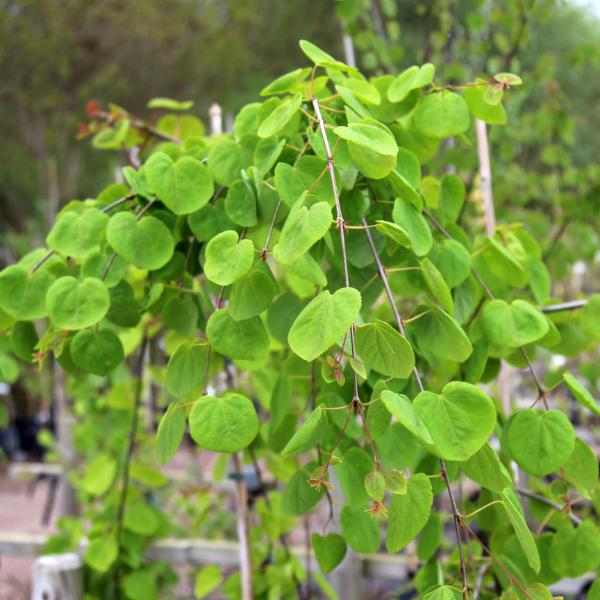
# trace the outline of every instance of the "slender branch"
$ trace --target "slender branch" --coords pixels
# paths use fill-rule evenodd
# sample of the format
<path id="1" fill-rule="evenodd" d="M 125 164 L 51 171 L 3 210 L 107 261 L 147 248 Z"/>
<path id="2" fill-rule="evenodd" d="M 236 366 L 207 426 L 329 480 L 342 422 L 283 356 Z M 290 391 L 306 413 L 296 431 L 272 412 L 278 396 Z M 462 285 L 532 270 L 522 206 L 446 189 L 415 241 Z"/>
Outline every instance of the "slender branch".
<path id="1" fill-rule="evenodd" d="M 117 514 L 115 532 L 116 540 L 118 548 L 118 556 L 121 552 L 121 540 L 125 510 L 129 486 L 130 470 L 130 465 L 135 447 L 139 415 L 139 410 L 141 403 L 143 387 L 143 368 L 145 355 L 148 342 L 148 338 L 145 334 L 141 343 L 137 362 L 134 368 L 134 373 L 136 378 L 136 382 L 130 427 L 127 447 L 123 467 L 123 474 L 122 485 Z M 115 592 L 117 600 L 120 596 L 120 569 L 118 561 L 117 563 L 114 574 L 115 586 Z"/>
<path id="2" fill-rule="evenodd" d="M 529 371 L 530 371 L 538 392 L 538 399 L 542 400 L 546 408 L 548 408 L 547 399 L 547 392 L 543 386 L 539 377 L 524 348 L 519 346 L 519 350 L 526 362 Z M 446 229 L 428 210 L 424 209 L 424 214 L 429 218 L 432 223 L 443 235 L 449 239 L 454 239 Z M 494 300 L 495 296 L 491 290 L 487 287 L 478 271 L 471 265 L 471 272 L 478 282 L 490 300 Z"/>
<path id="3" fill-rule="evenodd" d="M 276 219 L 280 209 L 282 201 L 280 197 L 274 211 L 265 242 L 262 250 L 260 254 L 261 260 L 265 261 L 268 255 L 270 242 Z"/>
<path id="4" fill-rule="evenodd" d="M 467 576 L 467 572 L 464 555 L 462 538 L 460 532 L 460 515 L 456 503 L 449 479 L 445 462 L 442 457 L 440 459 L 441 473 L 446 485 L 450 501 L 459 553 L 463 588 L 462 592 L 464 600 L 469 599 L 469 588 Z M 377 270 L 380 276 L 400 333 L 406 338 L 405 329 L 388 281 L 387 275 L 380 258 L 377 250 L 370 230 L 365 228 L 365 232 L 376 264 Z M 416 366 L 413 369 L 413 375 L 420 391 L 424 391 L 423 382 Z M 362 223 L 366 225 L 366 219 L 362 218 Z"/>
<path id="5" fill-rule="evenodd" d="M 312 103 L 319 126 L 325 149 L 327 158 L 327 166 L 330 176 L 331 185 L 335 203 L 336 210 L 337 226 L 340 232 L 340 238 L 342 253 L 345 287 L 350 287 L 350 282 L 349 278 L 347 252 L 346 248 L 345 223 L 342 212 L 340 200 L 334 168 L 334 161 L 329 142 L 326 133 L 326 127 L 319 106 L 318 100 L 313 96 Z M 357 403 L 360 402 L 358 387 L 358 376 L 353 369 L 354 393 L 353 402 Z M 351 354 L 353 358 L 356 356 L 355 347 L 355 342 L 354 325 L 351 325 L 350 330 Z"/>
<path id="6" fill-rule="evenodd" d="M 546 313 L 552 313 L 565 311 L 578 309 L 586 306 L 588 301 L 585 299 L 583 300 L 578 300 L 551 305 L 540 307 L 541 312 Z"/>
<path id="7" fill-rule="evenodd" d="M 519 494 L 525 497 L 535 500 L 548 506 L 554 509 L 558 512 L 561 512 L 568 515 L 575 525 L 579 525 L 583 522 L 581 519 L 571 512 L 565 512 L 565 507 L 558 504 L 541 495 L 535 493 L 521 488 L 516 488 L 515 491 Z"/>

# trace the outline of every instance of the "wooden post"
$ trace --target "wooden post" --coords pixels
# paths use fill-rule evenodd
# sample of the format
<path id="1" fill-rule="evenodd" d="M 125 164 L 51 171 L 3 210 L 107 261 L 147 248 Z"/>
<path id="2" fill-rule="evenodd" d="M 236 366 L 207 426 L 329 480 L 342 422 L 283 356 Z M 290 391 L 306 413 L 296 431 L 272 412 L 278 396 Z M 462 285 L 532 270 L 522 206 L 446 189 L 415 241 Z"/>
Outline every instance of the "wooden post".
<path id="1" fill-rule="evenodd" d="M 479 165 L 480 183 L 485 217 L 486 231 L 487 235 L 491 237 L 495 233 L 496 223 L 493 196 L 491 166 L 486 122 L 476 118 L 476 126 L 477 142 Z"/>
<path id="2" fill-rule="evenodd" d="M 79 555 L 75 553 L 64 553 L 66 554 L 46 555 L 38 558 L 34 564 L 33 571 L 32 591 L 31 600 L 83 600 L 83 570 L 82 561 Z"/>
<path id="3" fill-rule="evenodd" d="M 251 555 L 248 527 L 248 522 L 247 505 L 248 499 L 246 485 L 244 479 L 243 465 L 241 453 L 234 453 L 232 457 L 234 467 L 236 492 L 237 531 L 238 535 L 242 600 L 252 600 L 253 594 Z"/>

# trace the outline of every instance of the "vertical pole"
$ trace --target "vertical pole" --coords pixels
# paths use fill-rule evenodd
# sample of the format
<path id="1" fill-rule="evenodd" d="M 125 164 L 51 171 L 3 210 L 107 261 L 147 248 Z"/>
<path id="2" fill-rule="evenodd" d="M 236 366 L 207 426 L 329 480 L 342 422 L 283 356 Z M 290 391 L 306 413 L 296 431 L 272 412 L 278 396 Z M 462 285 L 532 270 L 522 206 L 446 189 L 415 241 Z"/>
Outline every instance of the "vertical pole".
<path id="1" fill-rule="evenodd" d="M 250 546 L 248 531 L 248 521 L 247 508 L 248 502 L 246 485 L 244 479 L 242 457 L 241 453 L 235 453 L 232 457 L 235 475 L 237 524 L 237 528 L 239 547 L 240 568 L 242 595 L 242 600 L 252 600 L 253 596 L 252 569 L 251 563 Z"/>
<path id="2" fill-rule="evenodd" d="M 223 116 L 222 109 L 219 104 L 213 103 L 209 109 L 210 125 L 211 133 L 214 135 L 223 133 Z"/>
<path id="3" fill-rule="evenodd" d="M 33 568 L 31 600 L 82 600 L 84 588 L 83 583 L 83 570 L 81 558 L 75 553 L 64 553 L 66 554 L 48 555 L 37 558 Z"/>
<path id="4" fill-rule="evenodd" d="M 492 179 L 490 155 L 486 123 L 479 119 L 476 119 L 476 129 L 481 191 L 483 200 L 483 205 L 485 217 L 486 231 L 487 235 L 491 237 L 495 233 L 496 224 L 492 186 Z"/>

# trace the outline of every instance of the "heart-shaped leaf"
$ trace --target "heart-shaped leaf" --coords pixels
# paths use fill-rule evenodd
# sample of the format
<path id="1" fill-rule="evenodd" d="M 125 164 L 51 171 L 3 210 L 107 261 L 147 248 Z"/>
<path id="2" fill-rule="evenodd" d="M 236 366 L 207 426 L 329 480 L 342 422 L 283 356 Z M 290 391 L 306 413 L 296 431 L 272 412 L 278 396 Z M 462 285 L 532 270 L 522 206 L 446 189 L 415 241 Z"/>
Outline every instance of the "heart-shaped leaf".
<path id="1" fill-rule="evenodd" d="M 198 160 L 189 156 L 184 156 L 174 163 L 170 156 L 162 152 L 157 152 L 150 157 L 143 168 L 150 187 L 162 202 L 177 215 L 189 214 L 202 208 L 210 199 L 214 191 L 214 185 L 208 169 Z"/>
<path id="2" fill-rule="evenodd" d="M 433 440 L 423 421 L 419 417 L 412 402 L 404 395 L 398 394 L 390 390 L 384 390 L 381 394 L 381 400 L 389 412 L 396 418 L 398 422 L 417 438 L 418 440 L 427 445 L 433 444 Z"/>
<path id="3" fill-rule="evenodd" d="M 427 63 L 421 67 L 415 66 L 411 66 L 395 78 L 389 87 L 387 93 L 389 101 L 395 103 L 400 102 L 405 99 L 412 90 L 421 88 L 431 83 L 435 73 L 435 67 L 431 63 Z"/>
<path id="4" fill-rule="evenodd" d="M 572 426 L 565 414 L 557 410 L 540 410 L 528 409 L 518 413 L 509 421 L 507 438 L 509 450 L 516 462 L 527 472 L 537 477 L 542 477 L 559 469 L 569 458 L 573 450 L 575 441 L 575 434 Z"/>
<path id="5" fill-rule="evenodd" d="M 600 416 L 600 408 L 591 394 L 579 380 L 566 371 L 563 375 L 563 379 L 569 388 L 571 392 L 581 405 L 585 407 L 594 414 Z"/>
<path id="6" fill-rule="evenodd" d="M 473 348 L 469 338 L 464 331 L 448 313 L 434 305 L 422 305 L 416 308 L 416 314 L 423 314 L 411 327 L 420 350 L 449 361 L 462 362 L 468 359 L 472 352 Z"/>
<path id="7" fill-rule="evenodd" d="M 254 246 L 251 240 L 245 239 L 238 242 L 239 238 L 237 232 L 230 230 L 221 233 L 214 237 L 206 246 L 204 272 L 209 280 L 219 285 L 230 285 L 242 277 L 251 269 L 254 259 Z"/>
<path id="8" fill-rule="evenodd" d="M 406 378 L 411 374 L 415 364 L 414 353 L 408 341 L 396 330 L 388 324 L 377 319 L 375 322 L 357 327 L 355 335 L 357 352 L 369 367 L 389 377 Z"/>
<path id="9" fill-rule="evenodd" d="M 575 529 L 567 522 L 554 536 L 550 548 L 550 564 L 555 571 L 565 577 L 578 577 L 597 568 L 600 563 L 600 532 L 593 520 L 587 519 Z M 589 593 L 588 598 L 594 599 L 593 595 Z"/>
<path id="10" fill-rule="evenodd" d="M 124 357 L 124 351 L 123 346 L 118 336 L 111 329 L 104 329 L 99 331 L 85 330 L 79 332 L 73 339 L 70 346 L 70 353 L 74 364 L 86 372 L 101 376 L 105 376 L 120 364 Z"/>
<path id="11" fill-rule="evenodd" d="M 84 257 L 88 254 L 98 249 L 102 240 L 101 235 L 108 223 L 109 218 L 106 214 L 95 208 L 89 208 L 79 212 L 74 210 L 66 212 L 60 216 L 47 237 L 47 243 L 50 248 L 63 255 L 78 258 Z"/>
<path id="12" fill-rule="evenodd" d="M 360 293 L 355 288 L 342 288 L 332 294 L 328 291 L 322 292 L 305 307 L 295 320 L 288 334 L 288 341 L 292 351 L 308 362 L 314 360 L 346 333 L 358 315 L 362 302 Z"/>
<path id="13" fill-rule="evenodd" d="M 282 230 L 276 252 L 277 261 L 283 264 L 292 263 L 303 255 L 319 240 L 327 233 L 332 223 L 331 207 L 325 202 L 318 202 L 309 208 L 301 203 L 295 205 L 288 216 Z"/>
<path id="14" fill-rule="evenodd" d="M 388 517 L 388 526 L 386 544 L 388 551 L 392 553 L 399 551 L 412 541 L 424 527 L 428 520 L 431 510 L 433 499 L 431 483 L 426 474 L 418 473 L 408 479 L 406 495 L 394 494 L 390 503 Z"/>
<path id="15" fill-rule="evenodd" d="M 499 459 L 497 454 L 488 442 L 486 443 L 473 455 L 465 462 L 460 465 L 465 474 L 471 479 L 482 486 L 496 493 L 500 493 L 507 487 L 512 486 L 512 480 L 506 468 Z"/>
<path id="16" fill-rule="evenodd" d="M 336 533 L 330 533 L 324 536 L 314 532 L 311 539 L 314 553 L 320 568 L 326 574 L 331 572 L 341 563 L 345 556 L 347 549 L 346 543 L 343 537 Z"/>
<path id="17" fill-rule="evenodd" d="M 208 345 L 196 342 L 181 344 L 170 358 L 167 365 L 165 377 L 165 386 L 168 392 L 179 398 L 184 398 L 194 391 L 200 390 L 204 383 L 204 367 L 208 352 Z"/>
<path id="18" fill-rule="evenodd" d="M 138 222 L 133 214 L 126 212 L 120 212 L 110 219 L 107 229 L 107 240 L 117 253 L 130 263 L 142 269 L 156 270 L 164 266 L 172 257 L 174 250 L 174 243 L 172 235 L 166 225 L 157 218 L 150 216 L 144 216 Z"/>
<path id="19" fill-rule="evenodd" d="M 267 117 L 260 125 L 257 132 L 258 136 L 262 138 L 268 138 L 281 132 L 291 120 L 298 111 L 302 103 L 302 94 L 298 93 L 292 97 L 283 100 Z"/>
<path id="20" fill-rule="evenodd" d="M 314 44 L 306 40 L 300 40 L 299 44 L 302 51 L 315 65 L 326 68 L 331 69 L 345 71 L 355 71 L 355 68 L 347 65 L 342 62 L 337 60 Z"/>
<path id="21" fill-rule="evenodd" d="M 548 322 L 541 313 L 526 301 L 518 299 L 509 304 L 505 301 L 500 299 L 489 302 L 484 308 L 481 319 L 482 330 L 489 343 L 495 346 L 512 348 L 526 345 L 542 338 L 549 330 Z"/>
<path id="22" fill-rule="evenodd" d="M 234 223 L 243 227 L 251 227 L 257 224 L 257 210 L 255 194 L 248 183 L 242 180 L 237 180 L 232 184 L 227 193 L 225 200 L 225 211 L 229 219 Z"/>
<path id="23" fill-rule="evenodd" d="M 343 536 L 350 547 L 357 552 L 364 553 L 374 553 L 379 549 L 380 541 L 380 530 L 375 519 L 361 508 L 353 508 L 350 506 L 344 506 L 340 515 L 340 524 Z"/>
<path id="24" fill-rule="evenodd" d="M 468 459 L 480 449 L 490 436 L 496 424 L 496 412 L 493 402 L 479 387 L 463 382 L 451 382 L 444 387 L 440 395 L 427 391 L 421 392 L 414 401 L 415 411 L 425 425 L 433 440 L 432 452 L 445 459 L 463 461 Z"/>
<path id="25" fill-rule="evenodd" d="M 326 161 L 316 156 L 309 155 L 300 157 L 293 166 L 286 163 L 280 162 L 275 169 L 274 184 L 282 200 L 289 208 L 293 207 L 302 195 L 306 193 L 304 203 L 324 201 L 333 206 L 335 202 L 332 191 L 331 183 L 325 172 L 327 165 Z M 335 171 L 339 186 L 339 179 L 336 171 Z"/>
<path id="26" fill-rule="evenodd" d="M 227 393 L 221 397 L 203 396 L 193 404 L 189 417 L 190 433 L 193 439 L 198 445 L 211 451 L 229 453 L 237 452 L 249 446 L 258 433 L 259 421 L 254 407 L 250 399 L 236 393 Z"/>
<path id="27" fill-rule="evenodd" d="M 468 107 L 463 97 L 454 92 L 444 91 L 423 96 L 419 101 L 413 115 L 414 124 L 418 131 L 428 137 L 442 139 L 459 135 L 467 131 L 470 125 L 470 115 Z"/>
<path id="28" fill-rule="evenodd" d="M 31 273 L 19 265 L 12 265 L 0 272 L 0 308 L 15 319 L 24 320 L 33 320 L 41 318 L 47 315 L 45 299 L 48 290 L 54 282 L 54 278 L 48 271 L 41 269 Z"/>
<path id="29" fill-rule="evenodd" d="M 71 276 L 65 276 L 56 280 L 48 290 L 46 297 L 46 303 L 49 317 L 55 326 L 63 329 L 72 330 L 82 329 L 98 323 L 106 314 L 110 305 L 110 296 L 107 288 L 100 279 L 90 278 L 79 281 Z"/>
<path id="30" fill-rule="evenodd" d="M 411 240 L 406 231 L 400 226 L 392 222 L 381 220 L 376 220 L 376 230 L 395 242 L 407 248 L 411 248 L 412 244 Z"/>
<path id="31" fill-rule="evenodd" d="M 431 249 L 433 241 L 431 231 L 429 226 L 420 212 L 408 201 L 402 198 L 396 198 L 393 210 L 393 221 L 405 231 L 409 238 L 413 249 L 417 256 L 425 256 Z"/>
<path id="32" fill-rule="evenodd" d="M 259 358 L 267 351 L 269 344 L 269 338 L 260 319 L 255 317 L 238 322 L 231 318 L 228 309 L 223 309 L 214 312 L 209 319 L 206 328 L 206 334 L 211 345 L 216 352 L 235 359 L 246 360 L 255 360 Z"/>
<path id="33" fill-rule="evenodd" d="M 398 146 L 396 141 L 390 131 L 380 125 L 377 121 L 369 122 L 369 119 L 364 121 L 351 123 L 347 126 L 341 126 L 334 129 L 334 133 L 339 137 L 355 145 L 366 148 L 381 155 L 387 156 L 396 157 L 398 153 Z"/>

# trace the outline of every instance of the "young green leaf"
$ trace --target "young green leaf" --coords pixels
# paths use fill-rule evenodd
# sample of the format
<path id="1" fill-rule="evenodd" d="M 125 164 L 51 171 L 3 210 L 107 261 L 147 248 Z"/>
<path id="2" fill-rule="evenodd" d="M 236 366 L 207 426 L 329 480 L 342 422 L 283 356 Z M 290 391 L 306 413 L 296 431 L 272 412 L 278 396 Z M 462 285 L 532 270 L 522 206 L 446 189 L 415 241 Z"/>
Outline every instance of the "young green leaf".
<path id="1" fill-rule="evenodd" d="M 62 214 L 53 227 L 47 237 L 47 243 L 50 248 L 63 255 L 77 258 L 81 258 L 99 249 L 102 234 L 108 223 L 109 218 L 106 214 L 95 208 L 89 208 L 80 212 L 69 211 Z"/>
<path id="2" fill-rule="evenodd" d="M 267 351 L 269 344 L 269 339 L 261 320 L 255 317 L 238 322 L 231 318 L 228 309 L 221 309 L 213 313 L 207 322 L 206 333 L 210 344 L 216 352 L 235 359 L 244 360 L 255 360 L 261 357 Z"/>
<path id="3" fill-rule="evenodd" d="M 184 156 L 175 162 L 166 154 L 162 152 L 157 152 L 150 157 L 144 167 L 145 175 L 152 190 L 165 205 L 177 215 L 186 215 L 198 210 L 208 203 L 214 191 L 214 185 L 208 169 L 198 160 L 189 156 Z"/>
<path id="4" fill-rule="evenodd" d="M 158 461 L 162 464 L 168 463 L 178 450 L 184 435 L 186 422 L 185 411 L 174 403 L 168 405 L 168 407 L 159 424 L 156 436 L 155 445 L 155 450 Z"/>
<path id="5" fill-rule="evenodd" d="M 461 468 L 468 477 L 482 486 L 496 493 L 500 493 L 506 488 L 512 485 L 512 480 L 508 472 L 489 443 L 485 443 L 481 448 L 466 461 L 461 464 Z"/>
<path id="6" fill-rule="evenodd" d="M 54 277 L 47 271 L 41 269 L 31 273 L 20 266 L 14 265 L 8 267 L 0 272 L 0 308 L 15 319 L 24 320 L 32 320 L 42 318 L 48 314 L 45 300 L 47 292 L 54 282 Z"/>
<path id="7" fill-rule="evenodd" d="M 100 279 L 90 278 L 79 281 L 71 276 L 65 276 L 56 280 L 48 290 L 46 297 L 46 303 L 50 320 L 59 328 L 70 330 L 82 329 L 95 324 L 101 320 L 109 309 L 110 302 L 109 291 Z"/>
<path id="8" fill-rule="evenodd" d="M 443 139 L 459 135 L 467 131 L 470 125 L 470 116 L 468 107 L 463 97 L 454 92 L 444 91 L 423 96 L 420 100 L 413 115 L 415 127 L 423 134 L 429 137 Z"/>
<path id="9" fill-rule="evenodd" d="M 364 485 L 366 491 L 369 497 L 376 501 L 381 502 L 384 497 L 386 489 L 386 481 L 384 475 L 379 471 L 371 471 L 365 476 Z"/>
<path id="10" fill-rule="evenodd" d="M 195 391 L 199 391 L 202 387 L 204 383 L 204 376 L 205 368 L 208 352 L 208 345 L 195 342 L 196 343 L 186 343 L 179 346 L 168 362 L 165 375 L 165 386 L 168 392 L 179 398 L 183 398 Z"/>
<path id="11" fill-rule="evenodd" d="M 525 471 L 537 477 L 542 477 L 557 470 L 564 465 L 573 451 L 575 440 L 575 434 L 572 426 L 567 417 L 561 412 L 557 410 L 539 410 L 527 409 L 516 414 L 509 423 L 507 440 L 510 452 L 515 460 Z"/>
<path id="12" fill-rule="evenodd" d="M 583 406 L 589 410 L 594 414 L 600 416 L 600 408 L 594 398 L 581 382 L 568 372 L 564 372 L 563 375 L 563 379 L 573 395 L 579 402 Z"/>
<path id="13" fill-rule="evenodd" d="M 288 456 L 295 456 L 305 453 L 316 445 L 321 439 L 327 427 L 328 420 L 325 411 L 322 410 L 320 406 L 317 406 L 306 419 L 300 428 L 296 431 L 283 450 L 281 455 Z"/>
<path id="14" fill-rule="evenodd" d="M 400 551 L 414 539 L 427 523 L 431 510 L 433 499 L 432 487 L 429 478 L 424 473 L 417 473 L 410 478 L 407 483 L 407 491 L 405 495 L 393 494 L 389 508 L 388 525 L 386 545 L 389 552 L 394 553 Z"/>
<path id="15" fill-rule="evenodd" d="M 419 393 L 414 402 L 414 409 L 427 428 L 433 440 L 430 450 L 437 455 L 449 460 L 467 460 L 483 446 L 493 431 L 496 423 L 496 411 L 492 400 L 479 387 L 463 382 L 451 382 L 444 387 L 441 394 L 426 391 Z"/>
<path id="16" fill-rule="evenodd" d="M 86 330 L 81 331 L 71 340 L 70 353 L 74 364 L 86 372 L 101 376 L 107 375 L 121 363 L 124 357 L 124 349 L 121 340 L 111 329 L 103 329 L 98 331 Z"/>
<path id="17" fill-rule="evenodd" d="M 208 279 L 216 284 L 225 286 L 233 283 L 242 277 L 251 269 L 254 259 L 254 246 L 251 240 L 246 239 L 240 240 L 236 231 L 224 231 L 210 240 L 206 247 L 206 261 L 203 269 Z"/>
<path id="18" fill-rule="evenodd" d="M 308 362 L 312 361 L 319 356 L 345 334 L 357 318 L 361 305 L 361 295 L 355 288 L 342 288 L 332 294 L 328 291 L 322 292 L 309 303 L 300 313 L 289 330 L 288 341 L 293 352 Z"/>
<path id="19" fill-rule="evenodd" d="M 347 548 L 346 543 L 343 537 L 336 533 L 332 533 L 322 536 L 317 533 L 313 533 L 311 538 L 313 550 L 317 561 L 321 570 L 327 574 L 333 571 L 342 561 L 346 554 Z"/>
<path id="20" fill-rule="evenodd" d="M 355 334 L 357 352 L 369 367 L 389 377 L 406 378 L 411 374 L 415 364 L 414 354 L 412 348 L 406 339 L 396 330 L 388 324 L 379 320 L 372 323 L 357 327 Z"/>
<path id="21" fill-rule="evenodd" d="M 427 63 L 421 67 L 415 66 L 411 66 L 398 75 L 389 86 L 387 95 L 390 102 L 397 103 L 405 99 L 412 90 L 424 87 L 432 82 L 435 72 L 435 67 L 431 63 Z"/>
<path id="22" fill-rule="evenodd" d="M 349 506 L 343 506 L 340 516 L 340 524 L 343 536 L 349 546 L 357 552 L 364 553 L 371 553 L 375 552 L 379 549 L 380 541 L 380 532 L 376 521 L 367 513 L 362 509 L 354 509 Z"/>
<path id="23" fill-rule="evenodd" d="M 419 417 L 411 401 L 404 395 L 398 394 L 389 390 L 384 390 L 381 394 L 381 399 L 389 412 L 396 418 L 398 422 L 424 444 L 429 445 L 433 444 L 433 440 L 423 421 Z"/>
<path id="24" fill-rule="evenodd" d="M 249 399 L 237 393 L 227 393 L 221 397 L 203 396 L 193 404 L 189 417 L 190 433 L 194 441 L 201 447 L 215 452 L 234 453 L 244 449 L 250 445 L 258 433 L 259 423 L 255 408 Z"/>

